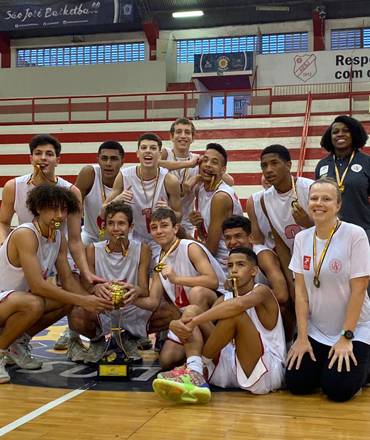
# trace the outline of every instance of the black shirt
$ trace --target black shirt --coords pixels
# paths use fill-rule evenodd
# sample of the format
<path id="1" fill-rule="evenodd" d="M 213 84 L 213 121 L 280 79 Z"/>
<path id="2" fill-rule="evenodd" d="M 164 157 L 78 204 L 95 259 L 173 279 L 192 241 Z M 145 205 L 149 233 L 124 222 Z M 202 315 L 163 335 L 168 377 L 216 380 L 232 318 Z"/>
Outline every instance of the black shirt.
<path id="1" fill-rule="evenodd" d="M 365 229 L 370 229 L 370 205 L 369 201 L 370 191 L 370 156 L 356 150 L 354 157 L 348 170 L 343 183 L 345 189 L 342 195 L 342 206 L 339 214 L 341 219 L 346 222 L 358 225 Z M 325 158 L 319 161 L 315 170 L 315 176 L 316 180 L 325 175 L 333 178 L 336 182 L 336 176 L 334 163 L 332 153 Z M 336 164 L 341 178 L 349 162 L 351 153 L 342 159 L 335 157 Z"/>

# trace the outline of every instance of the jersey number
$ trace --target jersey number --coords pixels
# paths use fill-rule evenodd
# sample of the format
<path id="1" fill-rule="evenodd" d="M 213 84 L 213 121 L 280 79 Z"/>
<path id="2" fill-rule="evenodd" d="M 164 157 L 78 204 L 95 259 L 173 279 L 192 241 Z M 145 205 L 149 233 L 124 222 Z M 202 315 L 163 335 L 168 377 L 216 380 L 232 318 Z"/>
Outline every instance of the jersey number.
<path id="1" fill-rule="evenodd" d="M 287 239 L 294 239 L 295 237 L 301 230 L 300 226 L 299 226 L 296 224 L 291 224 L 293 225 L 288 225 L 285 229 L 285 234 Z"/>
<path id="2" fill-rule="evenodd" d="M 188 297 L 187 296 L 183 286 L 175 284 L 175 303 L 178 308 L 180 308 L 180 309 L 189 305 Z"/>
<path id="3" fill-rule="evenodd" d="M 152 212 L 152 208 L 146 208 L 142 210 L 142 215 L 144 215 L 146 220 L 146 224 L 147 232 L 150 233 L 150 217 Z"/>

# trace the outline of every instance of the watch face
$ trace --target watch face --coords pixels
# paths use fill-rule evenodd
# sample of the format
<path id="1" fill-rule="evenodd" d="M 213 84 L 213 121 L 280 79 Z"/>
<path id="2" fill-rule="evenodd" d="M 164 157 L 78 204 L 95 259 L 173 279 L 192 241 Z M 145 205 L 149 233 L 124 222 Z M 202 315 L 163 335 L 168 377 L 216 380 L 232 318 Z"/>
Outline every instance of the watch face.
<path id="1" fill-rule="evenodd" d="M 352 331 L 348 330 L 346 331 L 345 331 L 344 335 L 346 339 L 353 339 L 354 337 L 354 335 Z"/>

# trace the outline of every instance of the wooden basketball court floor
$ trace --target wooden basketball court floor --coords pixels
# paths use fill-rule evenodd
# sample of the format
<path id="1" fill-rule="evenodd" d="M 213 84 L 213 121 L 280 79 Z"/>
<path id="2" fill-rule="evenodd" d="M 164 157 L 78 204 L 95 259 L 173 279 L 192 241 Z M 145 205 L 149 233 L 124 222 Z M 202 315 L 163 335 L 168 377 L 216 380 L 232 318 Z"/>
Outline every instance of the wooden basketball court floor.
<path id="1" fill-rule="evenodd" d="M 0 436 L 5 439 L 86 440 L 129 439 L 133 440 L 262 439 L 346 439 L 350 440 L 363 439 L 370 439 L 370 388 L 364 388 L 361 394 L 346 403 L 332 403 L 320 392 L 310 396 L 293 396 L 286 390 L 263 396 L 255 396 L 242 391 L 230 392 L 214 392 L 209 404 L 200 406 L 178 405 L 162 400 L 152 392 L 129 392 L 56 389 L 7 384 L 0 386 Z"/>

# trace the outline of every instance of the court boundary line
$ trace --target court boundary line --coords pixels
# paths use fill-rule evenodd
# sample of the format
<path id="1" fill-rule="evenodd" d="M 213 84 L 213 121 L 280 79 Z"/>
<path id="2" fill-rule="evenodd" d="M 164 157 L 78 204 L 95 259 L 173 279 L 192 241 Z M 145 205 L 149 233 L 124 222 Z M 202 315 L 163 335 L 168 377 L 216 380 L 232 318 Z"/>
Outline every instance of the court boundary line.
<path id="1" fill-rule="evenodd" d="M 83 389 L 78 389 L 71 392 L 59 398 L 54 400 L 43 406 L 8 424 L 1 428 L 0 429 L 0 437 L 12 431 L 25 424 L 38 417 L 46 412 L 79 395 L 83 393 L 89 389 L 85 388 Z"/>

